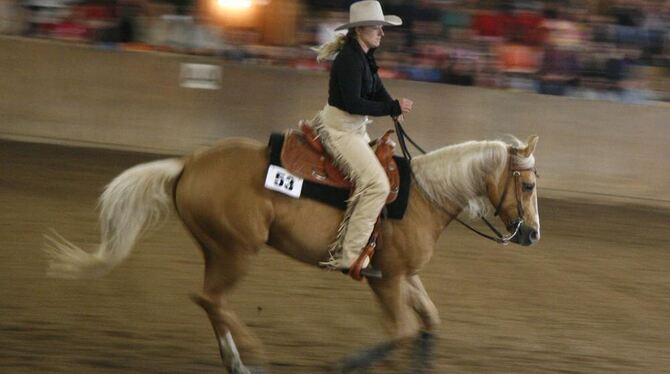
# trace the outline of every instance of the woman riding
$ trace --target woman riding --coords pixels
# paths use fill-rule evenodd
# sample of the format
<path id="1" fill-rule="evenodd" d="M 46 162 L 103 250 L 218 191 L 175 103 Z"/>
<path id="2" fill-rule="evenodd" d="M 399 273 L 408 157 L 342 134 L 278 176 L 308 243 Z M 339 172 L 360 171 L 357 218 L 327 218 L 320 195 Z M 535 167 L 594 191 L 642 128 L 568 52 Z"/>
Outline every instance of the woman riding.
<path id="1" fill-rule="evenodd" d="M 356 186 L 348 204 L 347 209 L 336 240 L 331 248 L 329 261 L 320 263 L 324 268 L 347 271 L 352 277 L 359 279 L 361 275 L 380 275 L 377 271 L 368 266 L 369 258 L 365 257 L 357 261 L 368 243 L 369 238 L 390 191 L 389 183 L 386 174 L 369 145 L 370 140 L 367 133 L 368 116 L 387 116 L 398 117 L 411 111 L 413 102 L 405 97 L 395 101 L 385 89 L 377 73 L 378 68 L 374 58 L 374 52 L 379 45 L 384 34 L 382 27 L 402 25 L 402 19 L 393 15 L 384 16 L 380 3 L 373 0 L 354 2 L 350 8 L 350 22 L 334 30 L 348 29 L 347 35 L 339 35 L 335 41 L 325 44 L 318 49 L 318 62 L 336 55 L 330 74 L 328 102 L 313 121 L 313 126 L 326 149 L 333 157 L 336 164 Z"/>

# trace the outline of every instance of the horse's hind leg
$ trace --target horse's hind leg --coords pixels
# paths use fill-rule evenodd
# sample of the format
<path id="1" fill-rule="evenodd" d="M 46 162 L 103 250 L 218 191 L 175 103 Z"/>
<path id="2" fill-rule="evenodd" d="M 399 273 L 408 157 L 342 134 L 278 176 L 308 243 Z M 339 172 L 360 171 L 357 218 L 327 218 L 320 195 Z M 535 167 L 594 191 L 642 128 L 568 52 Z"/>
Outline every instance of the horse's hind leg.
<path id="1" fill-rule="evenodd" d="M 240 374 L 245 374 L 250 372 L 244 365 L 241 359 L 237 346 L 229 329 L 221 329 L 221 325 L 226 324 L 219 315 L 218 307 L 215 303 L 201 295 L 192 295 L 193 301 L 205 310 L 211 322 L 218 344 L 221 358 L 225 367 L 229 373 Z"/>
<path id="2" fill-rule="evenodd" d="M 193 295 L 192 299 L 206 311 L 215 333 L 224 367 L 231 373 L 250 373 L 243 363 L 240 352 L 244 355 L 245 361 L 249 362 L 262 363 L 263 355 L 261 344 L 253 335 L 244 324 L 227 305 L 225 297 L 248 270 L 248 261 L 253 251 L 239 248 L 213 251 L 203 247 L 205 255 L 205 274 L 203 295 Z"/>

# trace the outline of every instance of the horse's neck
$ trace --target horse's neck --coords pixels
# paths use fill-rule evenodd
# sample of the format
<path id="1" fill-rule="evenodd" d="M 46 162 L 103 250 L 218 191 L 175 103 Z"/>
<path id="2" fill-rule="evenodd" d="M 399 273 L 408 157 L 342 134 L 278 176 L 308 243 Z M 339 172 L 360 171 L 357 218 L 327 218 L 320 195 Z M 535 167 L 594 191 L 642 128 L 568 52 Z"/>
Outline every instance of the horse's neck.
<path id="1" fill-rule="evenodd" d="M 418 189 L 422 191 L 428 201 L 440 210 L 444 210 L 455 215 L 467 207 L 482 210 L 486 204 L 481 200 L 486 199 L 486 178 L 497 173 L 504 167 L 507 151 L 506 145 L 501 142 L 489 141 L 469 142 L 440 149 L 414 159 L 412 163 L 412 168 L 415 175 Z"/>
<path id="2" fill-rule="evenodd" d="M 412 189 L 408 206 L 408 212 L 407 216 L 423 230 L 422 235 L 426 235 L 436 241 L 439 236 L 450 222 L 460 213 L 462 209 L 452 203 L 445 207 L 438 206 L 414 180 L 411 186 Z"/>

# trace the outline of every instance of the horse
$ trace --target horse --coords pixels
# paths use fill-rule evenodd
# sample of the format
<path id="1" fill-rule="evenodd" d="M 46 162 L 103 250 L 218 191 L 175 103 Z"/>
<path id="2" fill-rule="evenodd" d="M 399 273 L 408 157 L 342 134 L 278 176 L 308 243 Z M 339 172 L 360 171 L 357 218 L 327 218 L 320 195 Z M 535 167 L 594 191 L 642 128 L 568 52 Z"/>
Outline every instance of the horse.
<path id="1" fill-rule="evenodd" d="M 262 247 L 267 246 L 311 266 L 328 259 L 330 244 L 334 241 L 343 214 L 341 210 L 310 199 L 297 199 L 263 188 L 269 159 L 267 146 L 257 141 L 243 138 L 228 138 L 205 150 L 180 158 L 170 158 L 144 163 L 125 170 L 108 184 L 99 199 L 101 241 L 96 252 L 88 253 L 59 235 L 49 235 L 45 249 L 50 257 L 48 275 L 69 278 L 88 278 L 102 276 L 127 258 L 139 238 L 174 212 L 197 242 L 204 256 L 204 286 L 200 293 L 192 295 L 192 300 L 205 310 L 216 336 L 224 367 L 231 373 L 249 373 L 246 362 L 262 361 L 262 344 L 225 302 L 231 291 L 247 272 L 250 262 Z M 538 136 L 531 136 L 525 143 L 513 138 L 512 144 L 498 140 L 466 142 L 441 148 L 413 158 L 410 165 L 412 178 L 407 209 L 402 220 L 384 220 L 380 246 L 372 260 L 372 265 L 382 271 L 382 278 L 366 280 L 390 323 L 391 341 L 414 338 L 426 332 L 434 331 L 440 323 L 438 311 L 422 284 L 419 273 L 432 257 L 438 237 L 461 212 L 468 211 L 472 217 L 490 215 L 494 209 L 510 233 L 498 242 L 532 245 L 540 239 L 534 151 L 538 141 Z"/>

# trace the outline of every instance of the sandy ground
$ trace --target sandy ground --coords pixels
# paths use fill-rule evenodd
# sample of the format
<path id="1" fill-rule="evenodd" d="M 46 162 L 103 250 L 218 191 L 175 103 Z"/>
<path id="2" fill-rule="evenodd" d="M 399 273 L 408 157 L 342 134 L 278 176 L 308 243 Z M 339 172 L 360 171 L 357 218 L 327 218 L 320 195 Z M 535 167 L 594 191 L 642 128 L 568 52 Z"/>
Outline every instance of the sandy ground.
<path id="1" fill-rule="evenodd" d="M 496 246 L 456 226 L 449 227 L 439 242 L 436 254 L 421 276 L 444 321 L 434 338 L 432 373 L 483 373 L 594 372 L 651 373 L 670 372 L 670 246 L 667 242 L 670 211 L 629 205 L 608 205 L 541 199 L 542 242 L 533 248 Z M 98 238 L 96 199 L 104 185 L 121 171 L 137 163 L 157 158 L 151 155 L 0 141 L 0 373 L 160 373 L 221 372 L 216 344 L 205 314 L 188 300 L 188 294 L 200 288 L 203 262 L 195 245 L 175 217 L 140 243 L 130 259 L 105 278 L 92 281 L 53 280 L 45 277 L 46 260 L 42 253 L 43 233 L 52 228 L 85 248 L 93 248 Z M 307 267 L 266 249 L 259 254 L 254 269 L 230 300 L 236 310 L 265 344 L 271 373 L 318 373 L 327 371 L 343 358 L 386 339 L 382 315 L 366 285 L 353 282 L 343 276 Z M 404 355 L 398 352 L 371 368 L 369 372 L 413 372 Z"/>

